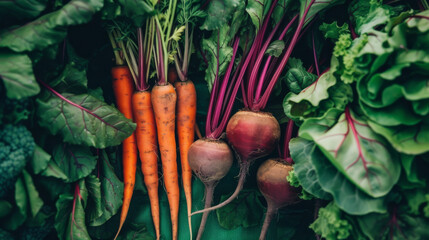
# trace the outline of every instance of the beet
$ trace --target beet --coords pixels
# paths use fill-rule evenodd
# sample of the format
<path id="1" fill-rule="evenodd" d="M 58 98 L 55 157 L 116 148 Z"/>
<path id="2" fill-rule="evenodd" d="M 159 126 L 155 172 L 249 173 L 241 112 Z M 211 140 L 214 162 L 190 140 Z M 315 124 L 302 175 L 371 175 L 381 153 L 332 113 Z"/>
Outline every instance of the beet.
<path id="1" fill-rule="evenodd" d="M 215 206 L 191 213 L 191 215 L 202 213 L 220 208 L 226 205 L 235 199 L 243 187 L 250 165 L 257 159 L 261 157 L 266 156 L 272 152 L 277 145 L 280 137 L 280 127 L 276 119 L 269 112 L 254 112 L 246 110 L 241 110 L 231 117 L 226 129 L 227 138 L 230 144 L 237 154 L 240 165 L 239 179 L 234 193 L 225 201 Z"/>
<path id="2" fill-rule="evenodd" d="M 224 141 L 206 138 L 204 139 L 200 139 L 194 142 L 189 149 L 188 156 L 190 167 L 197 176 L 205 185 L 205 209 L 209 208 L 212 202 L 214 189 L 217 183 L 227 174 L 231 167 L 233 162 L 233 153 L 231 149 Z M 197 239 L 201 239 L 207 219 L 208 215 L 210 211 L 205 211 L 202 217 Z"/>
<path id="3" fill-rule="evenodd" d="M 264 240 L 270 223 L 274 215 L 277 213 L 278 209 L 297 202 L 300 200 L 298 196 L 299 192 L 297 188 L 291 186 L 287 180 L 288 173 L 293 169 L 292 165 L 286 162 L 282 159 L 278 158 L 279 159 L 269 159 L 260 166 L 257 172 L 257 184 L 259 189 L 266 200 L 267 204 L 267 211 L 266 215 L 259 239 Z"/>
<path id="4" fill-rule="evenodd" d="M 251 162 L 256 159 L 266 156 L 272 152 L 276 147 L 280 137 L 280 127 L 278 122 L 271 113 L 265 112 L 257 112 L 242 110 L 232 116 L 227 126 L 226 131 L 228 141 L 240 157 L 239 161 L 246 162 Z"/>

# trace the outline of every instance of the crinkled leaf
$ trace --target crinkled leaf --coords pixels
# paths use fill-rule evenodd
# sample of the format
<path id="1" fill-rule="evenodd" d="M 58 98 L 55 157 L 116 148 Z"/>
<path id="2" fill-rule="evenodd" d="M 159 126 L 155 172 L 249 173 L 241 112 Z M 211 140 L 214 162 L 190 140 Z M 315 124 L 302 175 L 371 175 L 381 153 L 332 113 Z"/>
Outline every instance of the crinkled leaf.
<path id="1" fill-rule="evenodd" d="M 64 39 L 67 33 L 67 27 L 86 23 L 90 21 L 92 17 L 103 5 L 103 0 L 72 0 L 60 9 L 56 11 L 46 14 L 35 20 L 29 23 L 16 28 L 8 29 L 0 32 L 0 47 L 7 47 L 17 52 L 30 51 L 37 49 L 41 49 L 59 42 Z"/>
<path id="2" fill-rule="evenodd" d="M 8 98 L 18 99 L 33 96 L 39 93 L 40 88 L 34 77 L 32 63 L 30 59 L 26 54 L 20 53 L 16 53 L 6 49 L 0 49 L 0 79 L 2 79 L 6 90 L 6 94 Z"/>
<path id="3" fill-rule="evenodd" d="M 355 30 L 359 35 L 370 31 L 379 25 L 383 25 L 388 23 L 392 14 L 386 7 L 384 7 L 380 1 L 354 1 L 349 7 L 349 12 L 351 16 L 352 20 L 355 24 Z"/>
<path id="4" fill-rule="evenodd" d="M 417 155 L 429 151 L 429 119 L 428 117 L 420 123 L 412 126 L 405 126 L 401 125 L 394 127 L 386 127 L 378 124 L 372 121 L 368 121 L 369 126 L 376 132 L 386 138 L 395 149 L 400 152 L 408 154 L 412 154 Z M 403 107 L 401 106 L 395 106 L 398 107 Z"/>
<path id="5" fill-rule="evenodd" d="M 347 108 L 345 112 L 338 117 L 332 114 L 327 116 L 319 121 L 315 119 L 310 119 L 304 122 L 300 129 L 300 136 L 313 139 L 321 150 L 337 169 L 347 177 L 350 181 L 367 194 L 374 197 L 381 197 L 386 195 L 398 181 L 400 174 L 400 165 L 397 154 L 393 152 L 383 138 L 372 130 L 365 119 L 355 114 L 354 112 Z"/>
<path id="6" fill-rule="evenodd" d="M 212 30 L 221 28 L 224 25 L 230 20 L 236 10 L 236 8 L 240 8 L 240 6 L 244 6 L 244 2 L 241 0 L 212 0 L 207 10 L 207 17 L 204 23 L 201 27 L 201 29 L 207 30 L 211 31 Z"/>
<path id="7" fill-rule="evenodd" d="M 339 39 L 340 35 L 344 34 L 348 34 L 350 31 L 349 32 L 349 27 L 347 23 L 343 23 L 340 27 L 337 22 L 338 21 L 334 21 L 331 23 L 323 23 L 323 24 L 319 26 L 319 30 L 324 33 L 323 34 L 326 39 L 330 39 L 335 40 Z"/>
<path id="8" fill-rule="evenodd" d="M 90 226 L 99 226 L 103 224 L 119 211 L 122 205 L 123 189 L 123 184 L 115 174 L 113 167 L 110 165 L 108 157 L 105 151 L 102 151 L 99 159 L 100 163 L 100 175 L 99 177 L 101 185 L 100 186 L 100 190 L 102 198 L 100 199 L 101 205 L 102 215 L 96 218 L 90 218 L 89 223 Z"/>
<path id="9" fill-rule="evenodd" d="M 321 235 L 322 238 L 327 240 L 348 239 L 353 226 L 346 219 L 342 218 L 342 213 L 340 209 L 331 201 L 326 207 L 320 208 L 318 213 L 318 217 L 309 227 L 314 230 L 316 234 Z"/>
<path id="10" fill-rule="evenodd" d="M 284 41 L 279 40 L 275 40 L 269 45 L 265 53 L 265 54 L 276 57 L 279 57 L 282 53 L 285 47 L 285 45 Z"/>
<path id="11" fill-rule="evenodd" d="M 13 1 L 4 1 L 0 2 L 0 24 L 9 23 L 15 23 L 24 20 L 33 18 L 38 16 L 46 7 L 47 0 L 17 0 Z"/>
<path id="12" fill-rule="evenodd" d="M 67 102 L 56 96 L 52 95 L 46 100 L 37 99 L 38 106 L 37 113 L 39 117 L 39 124 L 48 129 L 54 135 L 59 133 L 63 138 L 65 142 L 76 144 L 82 144 L 99 148 L 118 145 L 134 131 L 135 125 L 132 121 L 124 117 L 117 109 L 94 97 L 88 94 L 77 95 L 66 93 L 62 95 L 71 102 Z"/>
<path id="13" fill-rule="evenodd" d="M 34 173 L 37 174 L 39 174 L 48 167 L 49 162 L 51 159 L 51 155 L 49 154 L 40 147 L 41 146 L 36 145 L 35 150 L 33 154 L 33 156 L 30 160 L 30 163 Z"/>
<path id="14" fill-rule="evenodd" d="M 147 18 L 148 18 L 155 15 L 156 11 L 153 6 L 145 1 L 141 0 L 132 1 L 122 0 L 118 0 L 119 4 L 121 5 L 123 10 L 122 12 L 126 17 L 130 18 L 136 27 L 142 27 L 144 24 Z"/>
<path id="15" fill-rule="evenodd" d="M 305 101 L 309 102 L 312 106 L 318 106 L 321 101 L 328 98 L 329 96 L 328 92 L 328 88 L 336 84 L 336 79 L 333 74 L 333 71 L 328 71 L 320 76 L 318 79 L 309 86 L 301 91 L 298 95 L 289 98 L 289 101 L 296 103 L 299 103 Z"/>
<path id="16" fill-rule="evenodd" d="M 63 144 L 59 144 L 54 147 L 53 154 L 53 159 L 60 169 L 64 172 L 67 177 L 67 182 L 73 182 L 78 180 L 84 178 L 90 174 L 95 167 L 97 162 L 95 157 L 92 153 L 89 147 L 82 146 L 76 145 Z"/>
<path id="17" fill-rule="evenodd" d="M 298 94 L 304 89 L 311 85 L 317 78 L 317 76 L 308 72 L 304 69 L 296 68 L 293 68 L 289 69 L 285 76 L 286 80 L 286 84 L 292 93 Z"/>
<path id="18" fill-rule="evenodd" d="M 291 156 L 295 163 L 294 168 L 295 174 L 299 180 L 300 183 L 303 188 L 306 191 L 320 199 L 328 200 L 333 199 L 331 195 L 323 190 L 320 184 L 314 165 L 312 164 L 311 157 L 314 146 L 314 142 L 306 140 L 302 138 L 295 138 L 290 141 L 289 147 Z"/>
<path id="19" fill-rule="evenodd" d="M 252 190 L 242 190 L 237 198 L 227 205 L 217 210 L 216 211 L 217 216 L 219 224 L 224 228 L 230 230 L 242 226 L 246 228 L 258 225 L 260 223 L 263 216 L 262 207 L 261 203 L 259 201 L 258 196 L 260 196 L 259 192 Z M 222 195 L 220 201 L 222 202 L 227 199 L 230 195 Z"/>
<path id="20" fill-rule="evenodd" d="M 68 194 L 61 194 L 58 199 L 56 203 L 57 213 L 55 217 L 55 228 L 57 232 L 57 235 L 60 240 L 91 240 L 86 227 L 85 220 L 85 211 L 86 203 L 88 196 L 88 191 L 85 186 L 85 182 L 86 181 L 82 180 L 76 183 L 74 195 Z"/>

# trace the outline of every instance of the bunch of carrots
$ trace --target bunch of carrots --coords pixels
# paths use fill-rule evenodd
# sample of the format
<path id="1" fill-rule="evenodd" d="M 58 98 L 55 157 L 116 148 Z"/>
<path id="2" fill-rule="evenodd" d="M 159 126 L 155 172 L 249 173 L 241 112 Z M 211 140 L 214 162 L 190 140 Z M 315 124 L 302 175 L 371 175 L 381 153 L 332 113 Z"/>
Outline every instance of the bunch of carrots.
<path id="1" fill-rule="evenodd" d="M 128 118 L 133 120 L 137 125 L 136 131 L 122 143 L 122 157 L 124 181 L 124 188 L 123 205 L 120 218 L 120 224 L 115 239 L 117 238 L 126 219 L 134 189 L 137 159 L 137 149 L 141 162 L 141 167 L 150 201 L 152 218 L 157 239 L 160 239 L 160 221 L 158 187 L 158 149 L 161 160 L 164 182 L 170 207 L 173 239 L 177 239 L 178 233 L 179 191 L 176 145 L 176 124 L 180 151 L 183 186 L 186 197 L 188 216 L 191 212 L 192 202 L 191 196 L 192 172 L 187 159 L 189 146 L 194 142 L 194 135 L 196 112 L 196 91 L 193 83 L 188 79 L 187 75 L 191 52 L 190 52 L 192 41 L 187 41 L 190 37 L 188 27 L 185 32 L 186 43 L 184 47 L 183 55 L 179 54 L 175 55 L 176 69 L 179 80 L 173 85 L 169 83 L 168 60 L 168 49 L 172 23 L 174 16 L 173 10 L 167 18 L 167 27 L 162 26 L 159 20 L 156 16 L 147 19 L 144 28 L 137 28 L 136 35 L 137 43 L 131 39 L 129 28 L 127 32 L 116 24 L 107 30 L 114 51 L 116 64 L 112 69 L 113 88 L 118 109 Z M 149 83 L 149 79 L 152 62 L 155 67 L 157 80 L 152 89 Z M 189 227 L 192 239 L 192 228 L 189 216 Z"/>

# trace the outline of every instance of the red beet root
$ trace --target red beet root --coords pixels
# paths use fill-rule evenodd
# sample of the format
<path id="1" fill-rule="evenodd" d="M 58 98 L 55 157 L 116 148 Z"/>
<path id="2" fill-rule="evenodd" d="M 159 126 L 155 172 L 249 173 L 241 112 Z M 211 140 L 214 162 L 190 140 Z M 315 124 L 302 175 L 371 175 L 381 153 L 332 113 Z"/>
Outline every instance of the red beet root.
<path id="1" fill-rule="evenodd" d="M 271 153 L 277 145 L 280 137 L 280 127 L 277 120 L 270 113 L 266 112 L 239 111 L 231 118 L 227 126 L 226 131 L 228 141 L 240 157 L 240 161 L 245 162 L 249 162 L 267 155 Z"/>
<path id="2" fill-rule="evenodd" d="M 266 215 L 259 239 L 264 240 L 270 223 L 274 215 L 277 213 L 278 209 L 288 205 L 293 204 L 299 201 L 298 195 L 299 191 L 295 188 L 291 186 L 287 180 L 288 173 L 294 168 L 289 163 L 285 163 L 283 159 L 269 159 L 262 164 L 259 168 L 257 174 L 257 181 L 258 187 L 261 192 L 265 198 L 267 202 L 267 211 Z"/>
<path id="3" fill-rule="evenodd" d="M 215 206 L 191 213 L 191 215 L 202 213 L 220 208 L 228 204 L 236 198 L 243 187 L 248 170 L 253 161 L 259 158 L 267 155 L 271 153 L 277 145 L 280 137 L 280 127 L 276 119 L 270 113 L 264 112 L 240 111 L 230 118 L 226 130 L 227 138 L 232 147 L 238 155 L 238 159 L 240 162 L 240 170 L 238 183 L 235 191 L 227 200 Z"/>
<path id="4" fill-rule="evenodd" d="M 212 202 L 214 188 L 218 182 L 220 180 L 227 174 L 231 167 L 233 162 L 233 153 L 229 146 L 224 142 L 220 140 L 208 139 L 199 139 L 193 143 L 189 149 L 188 158 L 191 169 L 204 184 L 206 189 L 205 194 L 205 209 L 210 207 Z M 202 217 L 197 239 L 201 239 L 204 230 L 208 215 L 210 211 L 205 211 Z"/>

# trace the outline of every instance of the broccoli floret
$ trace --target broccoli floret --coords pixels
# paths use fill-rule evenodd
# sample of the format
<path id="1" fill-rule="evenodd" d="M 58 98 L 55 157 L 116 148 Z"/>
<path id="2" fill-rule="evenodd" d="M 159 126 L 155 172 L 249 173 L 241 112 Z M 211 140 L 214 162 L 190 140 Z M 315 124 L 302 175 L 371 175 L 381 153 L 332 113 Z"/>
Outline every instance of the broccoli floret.
<path id="1" fill-rule="evenodd" d="M 0 228 L 0 239 L 3 240 L 14 240 L 13 236 L 8 232 Z"/>
<path id="2" fill-rule="evenodd" d="M 25 126 L 19 125 L 14 125 L 8 124 L 0 129 L 0 198 L 4 197 L 13 187 L 16 180 L 22 170 L 25 166 L 27 161 L 33 154 L 35 146 L 34 140 L 30 132 L 26 128 Z"/>

